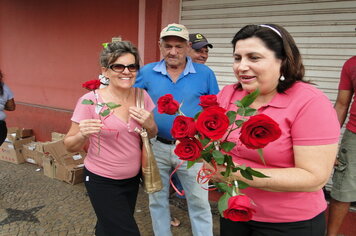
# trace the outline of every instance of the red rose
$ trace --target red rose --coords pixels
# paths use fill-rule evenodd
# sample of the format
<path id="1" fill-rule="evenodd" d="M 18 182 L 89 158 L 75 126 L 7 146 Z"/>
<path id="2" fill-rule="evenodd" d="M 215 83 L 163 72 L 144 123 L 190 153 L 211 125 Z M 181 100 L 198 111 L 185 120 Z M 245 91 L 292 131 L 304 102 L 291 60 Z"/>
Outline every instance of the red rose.
<path id="1" fill-rule="evenodd" d="M 229 120 L 226 114 L 225 115 L 226 110 L 220 107 L 216 106 L 212 107 L 209 107 L 203 110 L 199 116 L 196 122 L 196 127 L 198 131 L 203 137 L 207 137 L 213 140 L 217 140 L 223 137 L 223 136 L 227 130 L 229 125 Z"/>
<path id="2" fill-rule="evenodd" d="M 202 95 L 204 96 L 200 96 L 200 103 L 199 105 L 204 109 L 208 107 L 215 106 L 219 106 L 219 103 L 217 101 L 217 96 L 215 95 Z"/>
<path id="3" fill-rule="evenodd" d="M 194 136 L 197 132 L 195 126 L 195 122 L 193 118 L 184 116 L 177 116 L 174 121 L 173 124 L 171 131 L 172 136 L 176 139 L 179 139 L 189 137 L 194 137 Z"/>
<path id="4" fill-rule="evenodd" d="M 252 116 L 247 121 L 243 123 L 241 130 L 240 140 L 247 148 L 252 149 L 257 149 L 265 147 L 269 143 L 274 141 L 281 136 L 281 131 L 278 124 L 272 119 L 268 116 L 263 114 Z"/>
<path id="5" fill-rule="evenodd" d="M 98 79 L 94 80 L 91 80 L 86 82 L 82 84 L 82 87 L 87 89 L 91 91 L 98 89 L 101 83 L 100 84 L 100 80 L 96 80 Z"/>
<path id="6" fill-rule="evenodd" d="M 203 149 L 202 145 L 199 140 L 198 140 L 195 138 L 183 138 L 185 139 L 180 139 L 180 141 L 177 145 L 174 151 L 177 156 L 178 156 L 180 160 L 189 161 L 193 161 L 200 157 L 202 149 Z"/>
<path id="7" fill-rule="evenodd" d="M 223 212 L 224 218 L 229 219 L 233 221 L 247 221 L 251 220 L 252 216 L 255 211 L 251 206 L 251 200 L 245 195 L 239 195 L 231 197 L 230 197 L 228 201 L 228 208 L 224 211 Z"/>
<path id="8" fill-rule="evenodd" d="M 179 107 L 179 103 L 175 100 L 174 100 L 172 95 L 170 94 L 166 94 L 158 99 L 157 106 L 158 104 L 158 112 L 161 114 L 165 113 L 166 114 L 173 115 L 178 112 Z"/>

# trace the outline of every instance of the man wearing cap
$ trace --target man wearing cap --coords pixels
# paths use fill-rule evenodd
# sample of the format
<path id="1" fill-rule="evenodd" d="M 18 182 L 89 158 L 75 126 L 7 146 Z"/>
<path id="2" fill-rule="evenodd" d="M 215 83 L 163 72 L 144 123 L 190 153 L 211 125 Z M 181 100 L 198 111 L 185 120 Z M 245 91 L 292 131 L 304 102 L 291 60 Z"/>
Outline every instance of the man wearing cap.
<path id="1" fill-rule="evenodd" d="M 204 64 L 205 64 L 208 58 L 209 49 L 207 48 L 213 48 L 213 45 L 209 43 L 205 36 L 200 33 L 195 33 L 193 34 L 189 34 L 189 40 L 192 44 L 192 49 L 189 54 L 190 57 L 192 58 L 193 62 Z"/>
<path id="2" fill-rule="evenodd" d="M 202 64 L 193 63 L 188 54 L 191 49 L 188 31 L 184 25 L 173 23 L 164 28 L 161 32 L 159 46 L 163 58 L 161 61 L 148 64 L 141 68 L 136 83 L 136 87 L 145 88 L 156 105 L 159 98 L 167 94 L 172 94 L 175 100 L 182 104 L 181 109 L 186 116 L 194 117 L 194 115 L 202 109 L 199 105 L 201 95 L 217 94 L 219 90 L 215 75 L 210 68 Z M 175 116 L 158 113 L 157 106 L 154 110 L 155 120 L 159 129 L 157 137 L 152 140 L 154 154 L 159 168 L 164 188 L 160 191 L 149 195 L 149 205 L 153 228 L 155 236 L 171 236 L 169 193 L 170 177 L 171 167 L 176 168 L 181 162 L 174 153 L 175 145 L 175 141 L 170 133 Z M 196 176 L 203 163 L 197 163 L 187 170 L 187 162 L 184 162 L 177 170 L 178 176 L 183 186 L 188 204 L 189 217 L 191 222 L 192 232 L 194 236 L 212 236 L 212 216 L 208 197 L 207 184 L 202 186 L 196 182 Z"/>

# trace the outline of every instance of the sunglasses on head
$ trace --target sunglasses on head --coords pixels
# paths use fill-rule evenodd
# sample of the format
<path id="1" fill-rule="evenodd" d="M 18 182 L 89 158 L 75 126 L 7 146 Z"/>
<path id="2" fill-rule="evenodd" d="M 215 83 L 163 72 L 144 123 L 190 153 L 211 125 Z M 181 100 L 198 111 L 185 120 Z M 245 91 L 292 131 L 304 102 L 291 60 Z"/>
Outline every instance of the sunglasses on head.
<path id="1" fill-rule="evenodd" d="M 136 72 L 139 68 L 140 67 L 136 64 L 125 65 L 121 64 L 113 64 L 108 67 L 109 68 L 115 72 L 123 72 L 126 68 L 131 72 Z"/>

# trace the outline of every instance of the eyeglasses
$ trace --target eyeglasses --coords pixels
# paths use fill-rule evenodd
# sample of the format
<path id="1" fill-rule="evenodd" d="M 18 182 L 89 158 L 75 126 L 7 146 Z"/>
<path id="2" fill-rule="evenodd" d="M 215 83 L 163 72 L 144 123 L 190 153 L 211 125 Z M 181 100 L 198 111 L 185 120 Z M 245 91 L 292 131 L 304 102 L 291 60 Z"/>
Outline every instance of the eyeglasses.
<path id="1" fill-rule="evenodd" d="M 127 65 L 119 64 L 113 64 L 108 67 L 109 68 L 115 72 L 123 72 L 126 68 L 131 72 L 135 72 L 139 69 L 139 65 L 135 64 L 131 64 L 126 66 Z"/>

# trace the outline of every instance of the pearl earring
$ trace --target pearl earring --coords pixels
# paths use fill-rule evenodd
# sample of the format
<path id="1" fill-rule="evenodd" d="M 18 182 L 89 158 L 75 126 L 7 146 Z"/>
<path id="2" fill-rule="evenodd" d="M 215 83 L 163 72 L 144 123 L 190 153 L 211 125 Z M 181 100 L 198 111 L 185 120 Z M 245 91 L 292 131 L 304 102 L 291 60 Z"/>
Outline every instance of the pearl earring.
<path id="1" fill-rule="evenodd" d="M 279 79 L 280 81 L 284 81 L 285 79 L 286 78 L 282 75 Z"/>

